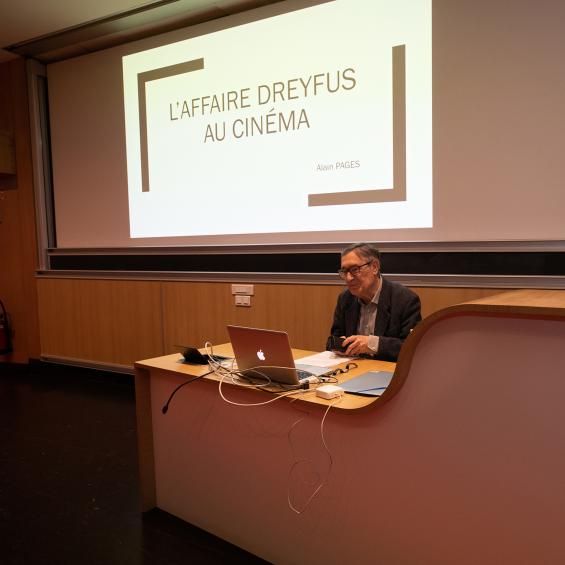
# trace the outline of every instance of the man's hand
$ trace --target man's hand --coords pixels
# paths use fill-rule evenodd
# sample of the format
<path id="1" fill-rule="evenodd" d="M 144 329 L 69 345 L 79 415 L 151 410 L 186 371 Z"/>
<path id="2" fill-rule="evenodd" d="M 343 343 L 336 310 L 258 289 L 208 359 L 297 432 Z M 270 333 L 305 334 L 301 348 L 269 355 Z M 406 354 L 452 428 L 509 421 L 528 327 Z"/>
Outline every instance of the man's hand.
<path id="1" fill-rule="evenodd" d="M 345 350 L 342 354 L 346 356 L 357 356 L 365 354 L 370 354 L 375 353 L 369 348 L 368 344 L 369 336 L 363 335 L 353 335 L 346 338 L 343 343 Z"/>

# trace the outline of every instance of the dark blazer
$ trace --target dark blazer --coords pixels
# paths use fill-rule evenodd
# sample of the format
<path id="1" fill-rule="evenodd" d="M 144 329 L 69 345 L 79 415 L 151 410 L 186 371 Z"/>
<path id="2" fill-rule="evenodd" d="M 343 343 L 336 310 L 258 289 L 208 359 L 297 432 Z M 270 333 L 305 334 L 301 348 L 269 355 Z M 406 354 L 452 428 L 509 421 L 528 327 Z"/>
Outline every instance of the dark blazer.
<path id="1" fill-rule="evenodd" d="M 421 319 L 420 300 L 417 294 L 398 283 L 387 281 L 383 276 L 381 292 L 379 298 L 374 335 L 380 336 L 378 352 L 371 357 L 384 360 L 396 361 L 402 344 L 410 332 Z M 340 295 L 335 309 L 331 335 L 338 336 L 345 336 L 356 335 L 360 312 L 359 300 L 346 289 Z M 330 350 L 330 339 L 325 347 Z"/>

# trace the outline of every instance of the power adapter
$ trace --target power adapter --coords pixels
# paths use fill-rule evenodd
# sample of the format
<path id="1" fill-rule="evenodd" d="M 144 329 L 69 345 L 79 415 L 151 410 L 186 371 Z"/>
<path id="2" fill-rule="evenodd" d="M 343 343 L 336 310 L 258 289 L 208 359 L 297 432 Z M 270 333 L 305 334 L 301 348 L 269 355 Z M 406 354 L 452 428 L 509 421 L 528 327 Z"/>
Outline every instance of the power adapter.
<path id="1" fill-rule="evenodd" d="M 327 384 L 316 388 L 316 396 L 326 399 L 330 399 L 340 397 L 344 392 L 343 388 L 331 384 Z"/>

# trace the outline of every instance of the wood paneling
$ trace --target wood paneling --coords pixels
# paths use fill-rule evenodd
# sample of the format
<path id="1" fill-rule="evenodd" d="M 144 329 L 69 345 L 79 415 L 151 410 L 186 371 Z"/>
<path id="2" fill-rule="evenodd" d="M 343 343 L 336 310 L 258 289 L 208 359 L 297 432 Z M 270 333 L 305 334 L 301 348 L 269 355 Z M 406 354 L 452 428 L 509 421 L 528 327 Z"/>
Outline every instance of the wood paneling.
<path id="1" fill-rule="evenodd" d="M 288 332 L 292 347 L 318 351 L 324 349 L 330 328 L 337 297 L 341 290 L 341 286 L 307 285 L 300 286 L 280 285 L 264 285 L 257 297 L 255 306 L 260 314 L 259 321 L 264 322 L 263 326 L 272 329 L 281 329 Z"/>
<path id="2" fill-rule="evenodd" d="M 11 355 L 0 357 L 0 359 L 16 362 L 27 362 L 30 357 L 39 357 L 39 335 L 35 273 L 37 262 L 36 250 L 35 211 L 27 94 L 27 80 L 24 60 L 15 60 L 0 65 L 1 102 L 0 107 L 0 124 L 13 130 L 16 155 L 16 177 L 15 190 L 0 191 L 0 296 L 12 317 L 15 334 L 13 342 L 14 351 Z"/>
<path id="3" fill-rule="evenodd" d="M 131 366 L 135 360 L 163 355 L 160 286 L 159 282 L 64 279 L 38 279 L 38 289 L 40 312 L 41 350 L 43 355 Z"/>
<path id="4" fill-rule="evenodd" d="M 340 287 L 321 285 L 254 284 L 255 295 L 251 297 L 251 307 L 243 307 L 235 306 L 230 283 L 194 283 L 172 282 L 163 284 L 163 309 L 165 347 L 167 351 L 172 351 L 173 344 L 202 345 L 206 339 L 216 344 L 228 341 L 226 325 L 231 324 L 288 331 L 292 346 L 305 349 L 319 350 L 324 348 L 331 323 L 333 310 Z"/>
<path id="5" fill-rule="evenodd" d="M 255 295 L 251 297 L 251 307 L 235 307 L 230 283 L 206 283 L 164 282 L 163 287 L 163 311 L 165 350 L 172 351 L 173 344 L 202 345 L 206 339 L 216 344 L 228 341 L 226 325 L 232 324 L 288 331 L 293 347 L 314 350 L 324 349 L 331 325 L 333 312 L 341 286 L 276 284 L 254 284 Z M 413 288 L 421 297 L 423 317 L 450 305 L 498 293 L 503 290 L 458 288 Z"/>
<path id="6" fill-rule="evenodd" d="M 226 319 L 230 318 L 232 298 L 230 293 L 231 285 L 224 283 L 208 283 L 164 282 L 162 286 L 164 335 L 165 350 L 169 353 L 173 351 L 173 345 L 192 345 L 201 347 L 207 339 L 214 344 L 227 342 Z"/>
<path id="7" fill-rule="evenodd" d="M 288 331 L 292 347 L 311 350 L 323 350 L 329 332 L 334 308 L 341 286 L 294 284 L 255 284 L 250 307 L 236 307 L 229 283 L 185 282 L 161 282 L 42 278 L 38 282 L 40 309 L 41 351 L 43 355 L 112 364 L 131 365 L 134 361 L 171 353 L 175 344 L 202 346 L 206 340 L 216 344 L 228 342 L 226 324 L 232 324 Z M 413 288 L 421 297 L 424 316 L 451 305 L 495 294 L 501 290 L 456 288 L 420 288 Z"/>

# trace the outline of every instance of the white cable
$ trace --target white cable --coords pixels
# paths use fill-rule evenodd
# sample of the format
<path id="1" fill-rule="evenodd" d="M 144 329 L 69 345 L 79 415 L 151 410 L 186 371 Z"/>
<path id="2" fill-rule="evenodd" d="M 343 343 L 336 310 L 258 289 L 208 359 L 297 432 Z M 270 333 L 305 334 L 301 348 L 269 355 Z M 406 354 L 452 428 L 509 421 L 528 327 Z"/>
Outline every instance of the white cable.
<path id="1" fill-rule="evenodd" d="M 213 347 L 212 342 L 206 341 L 204 346 L 209 360 L 210 369 L 211 368 L 214 370 L 227 369 L 219 360 L 215 358 L 213 351 Z M 231 359 L 231 366 L 229 370 L 233 370 L 233 366 L 236 359 Z"/>
<path id="2" fill-rule="evenodd" d="M 223 363 L 214 356 L 211 342 L 205 342 L 205 347 L 209 360 L 209 367 L 218 377 L 227 376 L 231 378 L 232 384 L 244 387 L 251 387 L 258 388 L 270 385 L 271 381 L 266 377 L 268 382 L 264 383 L 243 383 L 240 374 L 234 370 L 235 359 L 231 359 L 230 367 L 226 367 Z"/>
<path id="3" fill-rule="evenodd" d="M 301 509 L 296 508 L 292 502 L 290 490 L 291 476 L 294 469 L 301 463 L 309 463 L 313 465 L 313 461 L 309 459 L 296 460 L 291 466 L 289 470 L 287 492 L 287 501 L 290 509 L 297 514 L 304 512 L 312 501 L 326 484 L 327 480 L 333 466 L 333 459 L 325 439 L 324 432 L 324 424 L 330 409 L 342 400 L 343 394 L 334 402 L 328 405 L 327 409 L 325 411 L 320 424 L 320 431 L 322 443 L 323 446 L 328 455 L 329 461 L 329 465 L 326 474 L 326 479 L 322 480 L 321 482 L 307 500 Z M 290 434 L 296 425 L 304 419 L 303 417 L 292 424 L 291 428 L 289 430 L 288 436 L 292 452 L 292 443 L 290 439 Z M 321 473 L 316 473 L 319 478 Z"/>
<path id="4" fill-rule="evenodd" d="M 313 391 L 301 389 L 293 390 L 286 392 L 277 394 L 276 396 L 269 400 L 263 402 L 251 403 L 240 403 L 230 400 L 224 396 L 222 390 L 222 386 L 223 382 L 227 375 L 223 374 L 221 377 L 219 384 L 219 393 L 222 399 L 226 402 L 233 405 L 245 407 L 262 406 L 276 401 L 283 397 L 296 394 L 300 394 Z M 244 386 L 251 386 L 249 385 L 241 385 Z"/>
<path id="5" fill-rule="evenodd" d="M 329 449 L 326 442 L 324 434 L 324 426 L 325 420 L 328 414 L 330 409 L 341 401 L 343 397 L 343 392 L 337 399 L 336 401 L 328 405 L 320 424 L 320 430 L 322 442 L 327 453 L 330 459 L 330 463 L 333 464 L 333 460 Z"/>
<path id="6" fill-rule="evenodd" d="M 239 377 L 233 369 L 234 360 L 232 359 L 231 368 L 227 368 L 223 365 L 214 357 L 212 343 L 207 341 L 205 347 L 209 360 L 209 366 L 220 379 L 218 388 L 221 398 L 228 404 L 244 407 L 253 407 L 267 405 L 280 399 L 287 396 L 299 394 L 305 394 L 315 392 L 315 389 L 294 389 L 287 392 L 281 393 L 269 400 L 263 402 L 251 403 L 239 403 L 226 398 L 222 390 L 222 385 L 226 377 L 232 378 L 232 383 L 238 386 L 257 388 L 260 385 L 242 383 L 234 381 L 234 377 Z M 329 465 L 326 475 L 326 479 L 322 481 L 310 496 L 304 505 L 301 509 L 296 508 L 291 501 L 290 488 L 290 481 L 293 470 L 301 463 L 308 463 L 313 464 L 312 460 L 307 459 L 294 461 L 289 470 L 287 492 L 287 499 L 290 509 L 297 514 L 303 513 L 325 484 L 333 466 L 333 459 L 325 438 L 324 431 L 324 427 L 325 421 L 330 409 L 342 400 L 343 394 L 334 402 L 328 405 L 325 411 L 320 424 L 320 432 L 322 444 L 328 455 L 329 461 Z M 295 421 L 289 429 L 288 436 L 292 451 L 292 443 L 290 439 L 291 431 L 305 418 L 301 418 Z M 257 369 L 266 367 L 251 368 L 259 374 L 262 374 Z M 272 368 L 288 368 L 286 367 L 269 367 Z M 297 400 L 296 396 L 292 401 Z"/>
<path id="7" fill-rule="evenodd" d="M 219 386 L 219 394 L 224 401 L 230 404 L 244 407 L 259 406 L 265 405 L 273 402 L 281 398 L 289 395 L 308 391 L 301 389 L 294 389 L 285 393 L 281 393 L 269 400 L 256 403 L 240 403 L 227 399 L 222 390 L 222 385 L 226 377 L 230 377 L 234 385 L 245 387 L 252 387 L 256 388 L 262 385 L 235 382 L 233 379 L 237 375 L 233 369 L 229 369 L 220 364 L 213 354 L 212 344 L 208 340 L 205 344 L 205 348 L 210 361 L 210 366 L 215 373 L 220 377 Z M 271 384 L 270 379 L 267 384 Z"/>
<path id="8" fill-rule="evenodd" d="M 223 400 L 229 403 L 241 406 L 259 406 L 273 402 L 281 397 L 288 396 L 296 393 L 301 394 L 308 391 L 312 392 L 312 389 L 302 389 L 299 384 L 294 388 L 277 394 L 277 397 L 265 402 L 244 404 L 230 401 L 226 398 L 222 391 L 222 385 L 225 378 L 229 377 L 234 385 L 242 387 L 258 389 L 273 385 L 273 382 L 269 376 L 261 372 L 261 369 L 295 369 L 292 367 L 287 367 L 271 365 L 267 366 L 265 365 L 253 367 L 246 369 L 246 373 L 250 372 L 255 373 L 267 381 L 263 383 L 246 383 L 242 382 L 242 376 L 238 371 L 234 371 L 233 366 L 236 359 L 232 359 L 231 368 L 227 368 L 215 358 L 211 342 L 206 341 L 204 346 L 209 359 L 209 366 L 220 379 L 219 386 L 219 393 Z"/>

